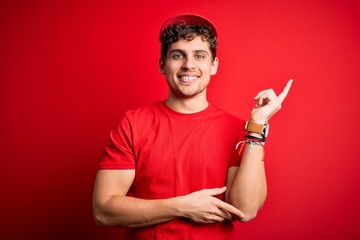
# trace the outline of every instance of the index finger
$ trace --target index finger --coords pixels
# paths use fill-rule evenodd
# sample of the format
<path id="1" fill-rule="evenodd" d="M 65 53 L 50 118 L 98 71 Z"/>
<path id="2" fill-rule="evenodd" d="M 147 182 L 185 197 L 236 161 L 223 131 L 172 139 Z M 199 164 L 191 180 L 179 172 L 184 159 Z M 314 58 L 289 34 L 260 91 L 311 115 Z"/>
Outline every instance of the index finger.
<path id="1" fill-rule="evenodd" d="M 281 102 L 279 103 L 282 103 L 288 94 L 289 91 L 293 82 L 293 79 L 290 79 L 287 83 L 285 87 L 282 92 L 282 94 L 281 92 L 278 96 L 278 100 Z"/>
<path id="2" fill-rule="evenodd" d="M 221 199 L 217 199 L 218 201 L 218 203 L 216 204 L 218 208 L 224 210 L 222 211 L 227 211 L 229 213 L 237 216 L 241 218 L 245 217 L 244 216 L 244 215 L 240 210 L 229 204 L 225 202 L 220 200 Z"/>

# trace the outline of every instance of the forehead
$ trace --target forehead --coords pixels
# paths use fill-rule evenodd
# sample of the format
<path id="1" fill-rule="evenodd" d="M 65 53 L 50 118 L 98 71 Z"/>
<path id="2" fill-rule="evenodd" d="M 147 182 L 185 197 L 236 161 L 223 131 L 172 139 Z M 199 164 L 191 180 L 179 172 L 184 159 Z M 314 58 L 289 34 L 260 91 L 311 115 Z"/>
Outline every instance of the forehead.
<path id="1" fill-rule="evenodd" d="M 208 52 L 209 54 L 211 53 L 210 48 L 210 44 L 205 40 L 203 40 L 201 36 L 196 36 L 191 40 L 187 40 L 182 38 L 176 42 L 172 43 L 169 48 L 168 51 L 169 52 L 175 50 L 180 50 L 185 52 L 190 51 L 190 52 L 195 51 L 199 51 L 199 50 Z"/>

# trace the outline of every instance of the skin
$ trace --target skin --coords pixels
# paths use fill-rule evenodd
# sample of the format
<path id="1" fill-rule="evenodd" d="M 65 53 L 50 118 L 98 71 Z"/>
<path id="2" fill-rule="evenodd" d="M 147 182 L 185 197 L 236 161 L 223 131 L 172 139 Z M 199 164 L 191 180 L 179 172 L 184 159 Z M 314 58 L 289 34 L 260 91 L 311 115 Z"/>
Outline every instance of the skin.
<path id="1" fill-rule="evenodd" d="M 205 189 L 182 196 L 167 199 L 151 200 L 142 199 L 126 196 L 128 191 L 132 184 L 135 177 L 135 170 L 99 170 L 96 178 L 93 197 L 93 211 L 96 222 L 100 225 L 134 227 L 143 227 L 169 221 L 176 218 L 183 217 L 197 223 L 211 223 L 236 219 L 245 223 L 253 218 L 264 202 L 266 197 L 266 182 L 263 158 L 263 147 L 256 146 L 251 150 L 247 144 L 239 167 L 232 167 L 228 169 L 226 186 L 219 188 Z M 212 75 L 216 74 L 219 62 L 217 58 L 212 59 L 208 43 L 199 37 L 195 37 L 192 41 L 180 40 L 170 46 L 165 62 L 159 61 L 160 72 L 165 75 L 169 88 L 166 104 L 174 110 L 183 113 L 192 113 L 204 110 L 209 105 L 206 96 L 206 91 Z M 278 111 L 290 88 L 292 81 L 289 81 L 283 92 L 278 96 L 271 89 L 260 92 L 255 98 L 255 106 L 251 113 L 250 120 L 259 123 L 263 123 L 267 121 Z M 214 197 L 225 192 L 227 201 L 222 201 Z"/>

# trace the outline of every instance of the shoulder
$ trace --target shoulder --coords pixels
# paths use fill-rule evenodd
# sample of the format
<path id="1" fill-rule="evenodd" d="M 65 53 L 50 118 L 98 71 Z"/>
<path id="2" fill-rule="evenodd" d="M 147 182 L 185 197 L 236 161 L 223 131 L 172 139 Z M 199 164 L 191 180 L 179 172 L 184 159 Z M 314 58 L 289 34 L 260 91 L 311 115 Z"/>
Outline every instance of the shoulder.
<path id="1" fill-rule="evenodd" d="M 164 117 L 163 117 L 165 114 L 163 108 L 164 101 L 159 101 L 146 105 L 137 107 L 137 108 L 125 111 L 122 115 L 119 122 L 118 127 L 121 126 L 126 126 L 129 128 L 135 127 L 136 128 L 141 128 L 146 127 L 153 126 L 154 123 L 161 121 Z"/>
<path id="2" fill-rule="evenodd" d="M 153 125 L 157 115 L 161 108 L 161 101 L 153 103 L 147 105 L 136 107 L 138 108 L 128 110 L 122 113 L 117 123 L 111 131 L 118 134 L 123 133 L 131 134 L 130 133 L 137 129 L 151 128 Z"/>
<path id="3" fill-rule="evenodd" d="M 126 111 L 123 115 L 126 118 L 131 119 L 152 116 L 157 113 L 160 112 L 162 107 L 161 108 L 162 102 L 160 101 L 146 105 L 137 107 L 137 108 Z"/>

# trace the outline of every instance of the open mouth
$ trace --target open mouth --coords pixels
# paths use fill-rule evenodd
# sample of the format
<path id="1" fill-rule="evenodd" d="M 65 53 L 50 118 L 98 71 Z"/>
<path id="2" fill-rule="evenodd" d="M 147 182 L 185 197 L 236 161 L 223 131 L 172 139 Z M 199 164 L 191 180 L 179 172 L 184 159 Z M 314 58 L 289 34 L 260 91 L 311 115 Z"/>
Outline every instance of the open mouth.
<path id="1" fill-rule="evenodd" d="M 186 83 L 191 83 L 196 81 L 196 80 L 200 77 L 196 75 L 181 75 L 177 77 L 179 78 L 181 82 Z"/>

